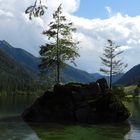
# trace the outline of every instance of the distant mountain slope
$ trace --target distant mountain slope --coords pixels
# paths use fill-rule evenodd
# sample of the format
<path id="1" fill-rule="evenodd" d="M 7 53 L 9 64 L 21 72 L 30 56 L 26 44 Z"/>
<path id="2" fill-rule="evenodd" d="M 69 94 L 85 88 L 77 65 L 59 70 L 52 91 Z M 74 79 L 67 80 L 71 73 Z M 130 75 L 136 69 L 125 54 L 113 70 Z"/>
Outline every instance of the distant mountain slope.
<path id="1" fill-rule="evenodd" d="M 65 82 L 72 81 L 83 82 L 83 83 L 95 81 L 95 79 L 93 75 L 89 74 L 89 73 L 79 69 L 77 69 L 69 65 L 68 64 L 64 70 L 63 70 L 62 74 Z"/>
<path id="2" fill-rule="evenodd" d="M 120 74 L 113 75 L 112 84 L 113 82 L 113 84 L 121 78 L 124 74 L 125 73 L 118 73 Z"/>
<path id="3" fill-rule="evenodd" d="M 10 44 L 3 40 L 4 41 L 0 41 L 0 48 L 4 49 L 7 54 L 8 54 L 17 61 L 23 65 L 27 68 L 35 72 L 39 71 L 38 70 L 38 67 L 39 59 L 31 54 L 24 50 L 19 48 L 15 48 L 10 45 Z"/>
<path id="4" fill-rule="evenodd" d="M 106 78 L 106 79 L 109 83 L 109 76 L 102 75 L 98 73 L 93 73 L 95 74 L 91 74 L 95 79 L 96 80 L 102 78 Z M 113 75 L 112 79 L 112 83 L 114 83 L 121 78 L 124 74 L 122 73 L 114 75 Z"/>
<path id="5" fill-rule="evenodd" d="M 32 82 L 33 79 L 32 78 L 31 74 L 23 67 L 11 57 L 7 54 L 1 49 L 0 50 L 0 90 L 6 90 L 10 89 L 8 90 L 22 89 L 28 86 L 28 84 Z"/>
<path id="6" fill-rule="evenodd" d="M 136 84 L 139 79 L 140 81 L 140 64 L 135 66 L 134 67 L 124 74 L 115 84 L 119 84 L 126 85 Z"/>

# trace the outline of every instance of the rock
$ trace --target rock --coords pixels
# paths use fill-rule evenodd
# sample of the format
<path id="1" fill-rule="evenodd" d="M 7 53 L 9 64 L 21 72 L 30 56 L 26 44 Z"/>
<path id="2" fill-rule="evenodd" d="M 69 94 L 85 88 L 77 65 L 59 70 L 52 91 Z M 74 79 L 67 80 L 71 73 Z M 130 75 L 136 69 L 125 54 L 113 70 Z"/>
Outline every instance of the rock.
<path id="1" fill-rule="evenodd" d="M 129 111 L 128 111 L 120 100 L 110 92 L 107 83 L 105 79 L 100 79 L 96 81 L 96 82 L 88 84 L 74 83 L 70 83 L 62 85 L 60 84 L 54 86 L 54 91 L 52 92 L 47 91 L 46 93 L 35 101 L 32 106 L 27 109 L 22 113 L 22 117 L 25 121 L 30 122 L 48 122 L 67 123 L 71 123 L 75 124 L 80 123 L 88 123 L 109 122 L 121 122 L 126 120 L 130 115 Z"/>
<path id="2" fill-rule="evenodd" d="M 107 91 L 109 87 L 108 86 L 107 82 L 105 78 L 103 78 L 96 81 L 96 82 L 100 87 L 102 93 L 105 93 L 106 91 L 106 89 Z"/>

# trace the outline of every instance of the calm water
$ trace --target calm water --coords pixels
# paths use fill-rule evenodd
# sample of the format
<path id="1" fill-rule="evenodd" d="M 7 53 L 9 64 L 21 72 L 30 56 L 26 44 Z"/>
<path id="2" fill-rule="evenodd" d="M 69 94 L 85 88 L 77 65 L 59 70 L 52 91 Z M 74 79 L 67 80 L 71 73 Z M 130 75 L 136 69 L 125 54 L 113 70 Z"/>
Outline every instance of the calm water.
<path id="1" fill-rule="evenodd" d="M 56 124 L 33 124 L 29 126 L 20 118 L 20 113 L 29 105 L 35 100 L 35 97 L 27 96 L 12 96 L 10 97 L 0 97 L 0 140 L 140 140 L 140 100 L 136 99 L 128 103 L 127 104 L 127 105 L 130 110 L 132 114 L 132 116 L 129 120 L 129 121 L 123 124 L 109 124 L 111 125 L 105 124 L 99 125 L 73 126 L 71 125 L 67 126 Z"/>

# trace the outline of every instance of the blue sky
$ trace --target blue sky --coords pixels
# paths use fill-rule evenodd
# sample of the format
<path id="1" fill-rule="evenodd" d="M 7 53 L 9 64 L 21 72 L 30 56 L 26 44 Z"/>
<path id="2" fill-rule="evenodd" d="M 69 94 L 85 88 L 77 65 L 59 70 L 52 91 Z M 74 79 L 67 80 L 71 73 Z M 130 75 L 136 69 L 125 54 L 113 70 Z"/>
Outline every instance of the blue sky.
<path id="1" fill-rule="evenodd" d="M 92 19 L 95 18 L 101 18 L 103 19 L 108 17 L 109 16 L 105 8 L 107 6 L 111 7 L 112 11 L 112 14 L 115 13 L 119 12 L 123 14 L 126 14 L 130 16 L 135 16 L 140 14 L 140 0 L 81 0 L 80 3 L 80 7 L 78 11 L 76 12 L 75 13 L 76 16 L 79 16 Z"/>

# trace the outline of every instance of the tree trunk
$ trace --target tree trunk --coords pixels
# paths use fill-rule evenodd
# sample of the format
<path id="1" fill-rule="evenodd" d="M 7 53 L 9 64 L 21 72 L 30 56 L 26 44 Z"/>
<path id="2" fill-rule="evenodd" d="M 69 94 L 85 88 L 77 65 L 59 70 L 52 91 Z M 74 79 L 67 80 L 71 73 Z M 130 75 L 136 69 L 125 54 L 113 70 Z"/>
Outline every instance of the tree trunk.
<path id="1" fill-rule="evenodd" d="M 57 84 L 60 83 L 60 69 L 59 60 L 57 60 Z"/>
<path id="2" fill-rule="evenodd" d="M 60 67 L 59 54 L 59 15 L 58 17 L 58 21 L 57 34 L 57 79 L 56 83 L 59 84 L 60 82 Z"/>
<path id="3" fill-rule="evenodd" d="M 113 60 L 112 55 L 112 49 L 111 51 L 111 59 L 110 63 L 111 61 L 110 66 L 110 86 L 109 86 L 111 90 L 112 88 L 112 58 Z"/>
<path id="4" fill-rule="evenodd" d="M 112 70 L 110 73 L 110 89 L 112 89 Z"/>

